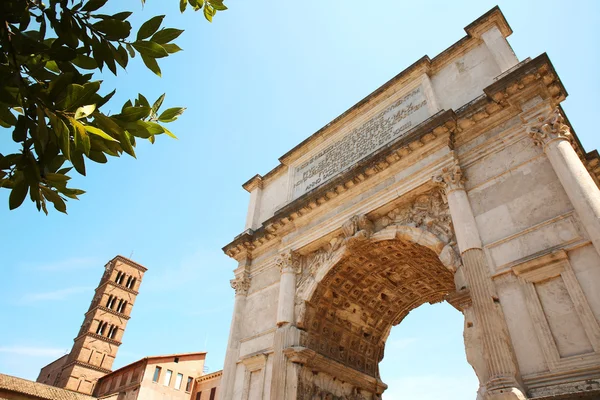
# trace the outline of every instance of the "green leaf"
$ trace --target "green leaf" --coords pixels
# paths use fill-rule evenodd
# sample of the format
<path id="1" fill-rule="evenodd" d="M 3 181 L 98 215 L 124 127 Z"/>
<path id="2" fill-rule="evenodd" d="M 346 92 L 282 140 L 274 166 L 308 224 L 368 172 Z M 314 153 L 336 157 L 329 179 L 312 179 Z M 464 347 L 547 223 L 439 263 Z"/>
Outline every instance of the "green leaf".
<path id="1" fill-rule="evenodd" d="M 129 17 L 131 14 L 132 16 L 132 12 L 126 11 L 124 12 L 120 12 L 113 15 L 112 17 L 119 20 L 123 21 Z"/>
<path id="2" fill-rule="evenodd" d="M 103 128 L 103 130 L 112 132 L 119 137 L 119 141 L 123 150 L 132 156 L 135 157 L 134 151 L 130 141 L 130 136 L 125 130 L 109 117 L 106 116 L 99 113 L 94 114 L 96 118 L 95 122 Z"/>
<path id="3" fill-rule="evenodd" d="M 215 12 L 213 8 L 208 4 L 205 4 L 204 9 L 204 15 L 207 21 L 212 22 L 212 17 L 214 16 Z"/>
<path id="4" fill-rule="evenodd" d="M 55 209 L 66 214 L 66 205 L 64 201 L 59 195 L 58 193 L 48 188 L 42 186 L 41 189 L 42 193 L 47 200 L 53 203 Z"/>
<path id="5" fill-rule="evenodd" d="M 139 41 L 148 38 L 158 30 L 165 16 L 164 15 L 160 15 L 152 18 L 145 22 L 140 28 L 137 34 L 137 40 Z"/>
<path id="6" fill-rule="evenodd" d="M 61 118 L 56 116 L 54 113 L 49 115 L 51 125 L 55 133 L 58 138 L 58 144 L 65 158 L 70 159 L 70 132 L 68 128 Z"/>
<path id="7" fill-rule="evenodd" d="M 135 57 L 135 52 L 133 47 L 130 43 L 126 43 L 126 48 L 128 52 L 130 57 L 133 58 Z"/>
<path id="8" fill-rule="evenodd" d="M 88 105 L 80 107 L 76 110 L 75 115 L 75 119 L 80 119 L 86 117 L 90 115 L 95 111 L 97 105 L 93 104 L 92 105 Z"/>
<path id="9" fill-rule="evenodd" d="M 223 0 L 208 0 L 211 6 L 216 10 L 223 11 L 229 9 L 223 4 Z"/>
<path id="10" fill-rule="evenodd" d="M 71 124 L 74 128 L 74 143 L 76 148 L 80 150 L 85 154 L 88 155 L 91 148 L 91 142 L 84 125 L 74 119 L 70 119 Z"/>
<path id="11" fill-rule="evenodd" d="M 132 122 L 138 120 L 144 119 L 150 114 L 151 108 L 148 106 L 139 106 L 137 107 L 125 107 L 123 111 L 119 114 L 113 116 L 113 118 L 128 122 Z"/>
<path id="12" fill-rule="evenodd" d="M 10 194 L 9 199 L 9 209 L 12 210 L 18 208 L 23 202 L 26 197 L 28 192 L 29 186 L 24 180 L 19 180 L 13 187 Z"/>
<path id="13" fill-rule="evenodd" d="M 172 43 L 174 44 L 164 44 L 162 45 L 169 54 L 177 53 L 178 52 L 183 50 L 178 46 L 179 45 Z"/>
<path id="14" fill-rule="evenodd" d="M 157 32 L 152 36 L 151 41 L 161 44 L 166 44 L 170 42 L 180 36 L 184 31 L 179 29 L 171 28 L 166 28 Z"/>
<path id="15" fill-rule="evenodd" d="M 148 57 L 143 55 L 141 55 L 142 60 L 148 69 L 149 69 L 153 72 L 160 77 L 162 76 L 161 74 L 161 70 L 155 58 Z"/>
<path id="16" fill-rule="evenodd" d="M 92 70 L 93 70 L 99 67 L 95 60 L 91 57 L 82 54 L 78 54 L 71 62 L 78 67 L 83 69 Z"/>
<path id="17" fill-rule="evenodd" d="M 100 129 L 89 125 L 85 125 L 85 130 L 90 133 L 94 135 L 98 136 L 106 140 L 117 142 L 119 142 L 118 140 L 107 134 L 107 133 Z"/>
<path id="18" fill-rule="evenodd" d="M 139 92 L 138 97 L 140 105 L 150 107 L 148 100 L 140 93 Z"/>
<path id="19" fill-rule="evenodd" d="M 108 161 L 106 156 L 105 155 L 105 154 L 100 151 L 96 151 L 92 150 L 88 156 L 88 158 L 95 162 L 100 163 L 105 163 Z"/>
<path id="20" fill-rule="evenodd" d="M 91 12 L 95 11 L 102 7 L 108 1 L 106 0 L 89 0 L 81 9 L 82 11 Z"/>
<path id="21" fill-rule="evenodd" d="M 104 19 L 92 25 L 95 29 L 105 34 L 107 39 L 112 40 L 117 40 L 126 38 L 129 36 L 131 29 L 131 24 L 127 21 L 121 21 L 117 19 Z"/>
<path id="22" fill-rule="evenodd" d="M 65 183 L 69 180 L 71 179 L 71 178 L 63 174 L 57 173 L 46 173 L 45 175 L 45 179 L 52 182 L 59 182 Z"/>
<path id="23" fill-rule="evenodd" d="M 61 100 L 56 103 L 56 108 L 66 110 L 70 108 L 75 105 L 81 96 L 84 89 L 83 85 L 73 84 L 68 84 L 64 92 L 64 96 Z"/>
<path id="24" fill-rule="evenodd" d="M 115 89 L 107 95 L 101 98 L 102 99 L 98 101 L 97 105 L 97 109 L 98 109 L 108 102 L 113 96 L 116 92 L 116 89 Z"/>
<path id="25" fill-rule="evenodd" d="M 187 0 L 180 0 L 180 11 L 182 14 L 185 10 L 187 6 Z"/>
<path id="26" fill-rule="evenodd" d="M 174 139 L 178 139 L 172 132 L 165 127 L 163 126 L 160 127 L 163 129 L 164 133 L 168 135 L 170 137 Z"/>
<path id="27" fill-rule="evenodd" d="M 127 52 L 123 46 L 119 45 L 117 49 L 113 53 L 115 59 L 120 66 L 124 69 L 125 69 L 128 63 L 128 56 Z"/>
<path id="28" fill-rule="evenodd" d="M 185 110 L 185 108 L 170 108 L 162 112 L 158 118 L 158 121 L 167 123 L 170 122 L 175 121 Z"/>
<path id="29" fill-rule="evenodd" d="M 154 58 L 160 58 L 168 56 L 167 52 L 162 46 L 157 43 L 150 41 L 137 41 L 132 43 L 133 47 L 143 56 Z"/>
<path id="30" fill-rule="evenodd" d="M 71 160 L 70 160 L 74 167 L 75 167 L 76 171 L 85 176 L 86 174 L 85 168 L 85 164 L 82 152 L 78 150 L 74 150 L 72 154 Z"/>
<path id="31" fill-rule="evenodd" d="M 154 103 L 152 106 L 151 114 L 156 114 L 160 108 L 165 98 L 166 94 L 164 92 Z"/>

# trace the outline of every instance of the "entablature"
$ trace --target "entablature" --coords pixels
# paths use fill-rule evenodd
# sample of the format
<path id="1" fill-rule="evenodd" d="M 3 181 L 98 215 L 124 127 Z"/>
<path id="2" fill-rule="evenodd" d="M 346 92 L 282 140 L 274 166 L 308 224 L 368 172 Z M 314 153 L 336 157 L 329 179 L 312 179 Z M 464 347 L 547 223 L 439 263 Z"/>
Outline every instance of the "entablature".
<path id="1" fill-rule="evenodd" d="M 484 89 L 484 94 L 455 111 L 445 110 L 439 112 L 414 128 L 406 134 L 357 163 L 353 167 L 292 201 L 278 210 L 256 230 L 248 229 L 223 248 L 224 252 L 233 258 L 246 257 L 252 258 L 252 252 L 275 241 L 282 233 L 286 232 L 293 222 L 310 213 L 336 197 L 383 171 L 410 154 L 423 148 L 429 143 L 443 139 L 452 148 L 455 142 L 472 133 L 485 128 L 491 117 L 506 119 L 519 115 L 524 100 L 537 95 L 549 101 L 556 106 L 567 97 L 567 93 L 556 73 L 548 57 L 545 53 L 504 75 L 495 82 Z M 574 133 L 576 149 L 588 165 L 600 172 L 600 160 L 597 153 L 586 153 Z"/>

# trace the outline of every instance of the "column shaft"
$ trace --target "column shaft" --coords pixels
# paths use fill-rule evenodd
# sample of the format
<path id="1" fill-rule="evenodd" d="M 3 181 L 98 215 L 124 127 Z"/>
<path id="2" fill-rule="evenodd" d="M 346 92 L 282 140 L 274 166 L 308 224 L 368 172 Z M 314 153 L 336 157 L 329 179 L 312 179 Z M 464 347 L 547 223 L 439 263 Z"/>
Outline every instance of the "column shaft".
<path id="1" fill-rule="evenodd" d="M 246 305 L 246 297 L 249 287 L 249 279 L 246 274 L 231 281 L 231 285 L 236 292 L 227 350 L 224 363 L 223 374 L 221 385 L 221 393 L 220 398 L 223 400 L 231 400 L 233 397 L 233 392 L 235 381 L 238 358 L 239 358 L 239 345 L 241 337 L 241 331 Z"/>
<path id="2" fill-rule="evenodd" d="M 600 191 L 588 171 L 583 164 L 569 141 L 564 138 L 558 138 L 549 142 L 544 148 L 546 154 L 564 189 L 574 207 L 596 250 L 600 255 Z"/>
<path id="3" fill-rule="evenodd" d="M 504 319 L 496 303 L 497 298 L 477 226 L 467 194 L 464 188 L 464 179 L 459 165 L 457 161 L 452 168 L 444 168 L 441 175 L 435 179 L 445 187 L 458 246 L 462 257 L 464 274 L 470 290 L 473 311 L 480 326 L 482 348 L 489 375 L 488 382 L 482 382 L 486 387 L 490 396 L 494 393 L 516 393 L 506 398 L 523 398 L 517 380 L 518 371 L 512 353 L 512 348 Z"/>
<path id="4" fill-rule="evenodd" d="M 277 325 L 280 326 L 286 323 L 292 323 L 294 316 L 294 304 L 296 284 L 296 274 L 294 270 L 290 268 L 282 270 L 280 280 L 277 315 Z"/>

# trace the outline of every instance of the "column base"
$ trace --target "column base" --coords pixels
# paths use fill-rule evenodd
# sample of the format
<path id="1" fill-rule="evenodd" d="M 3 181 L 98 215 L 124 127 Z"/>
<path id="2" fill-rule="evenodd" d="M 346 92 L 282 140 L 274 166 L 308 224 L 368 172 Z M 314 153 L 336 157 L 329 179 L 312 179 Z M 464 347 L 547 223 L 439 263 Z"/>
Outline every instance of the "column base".
<path id="1" fill-rule="evenodd" d="M 484 399 L 487 400 L 526 400 L 527 398 L 523 393 L 513 376 L 497 376 L 487 381 L 485 387 L 486 387 Z"/>
<path id="2" fill-rule="evenodd" d="M 527 400 L 527 397 L 519 389 L 515 388 L 508 388 L 504 389 L 498 389 L 491 391 L 486 392 L 484 399 L 487 400 Z"/>

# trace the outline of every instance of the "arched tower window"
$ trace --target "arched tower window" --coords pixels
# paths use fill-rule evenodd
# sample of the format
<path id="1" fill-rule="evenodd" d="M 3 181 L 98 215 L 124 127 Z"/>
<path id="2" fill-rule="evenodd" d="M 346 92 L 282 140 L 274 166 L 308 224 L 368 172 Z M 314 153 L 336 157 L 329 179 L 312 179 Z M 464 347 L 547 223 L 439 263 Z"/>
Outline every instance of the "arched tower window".
<path id="1" fill-rule="evenodd" d="M 106 306 L 108 308 L 112 307 L 111 306 L 111 303 L 113 299 L 113 297 L 114 296 L 110 295 L 107 301 Z"/>
<path id="2" fill-rule="evenodd" d="M 111 330 L 112 331 L 108 333 L 110 334 L 107 336 L 111 339 L 115 339 L 117 331 L 118 331 L 118 327 L 114 325 L 112 325 Z"/>
<path id="3" fill-rule="evenodd" d="M 130 281 L 128 281 L 127 287 L 131 289 L 133 289 L 134 286 L 136 281 L 136 278 L 134 278 Z"/>
<path id="4" fill-rule="evenodd" d="M 115 279 L 115 282 L 119 283 L 119 282 L 122 277 L 123 273 L 120 271 L 118 271 Z"/>
<path id="5" fill-rule="evenodd" d="M 127 301 L 121 299 L 118 306 L 116 311 L 120 313 L 123 313 L 125 310 L 126 304 L 127 306 Z"/>
<path id="6" fill-rule="evenodd" d="M 101 335 L 103 335 L 104 332 L 107 324 L 108 323 L 100 321 L 98 327 L 96 331 L 96 334 Z"/>

